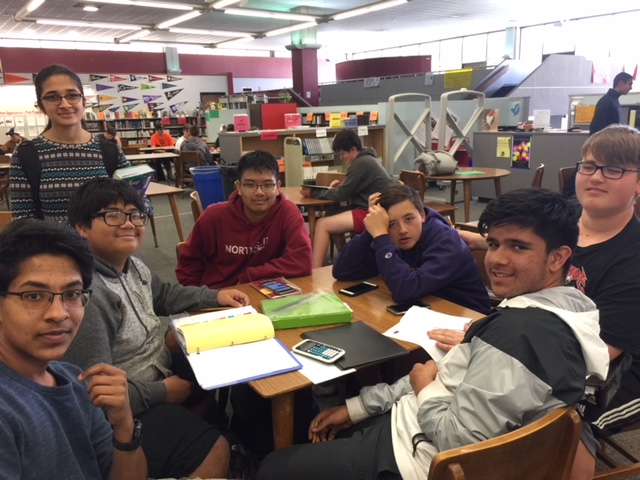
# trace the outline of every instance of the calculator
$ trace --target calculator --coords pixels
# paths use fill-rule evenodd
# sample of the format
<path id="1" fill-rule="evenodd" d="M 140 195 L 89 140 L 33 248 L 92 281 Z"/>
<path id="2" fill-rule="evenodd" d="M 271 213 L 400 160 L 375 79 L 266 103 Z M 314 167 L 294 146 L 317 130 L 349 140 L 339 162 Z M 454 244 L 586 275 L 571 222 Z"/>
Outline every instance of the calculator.
<path id="1" fill-rule="evenodd" d="M 293 351 L 300 354 L 317 360 L 326 363 L 332 363 L 342 357 L 346 353 L 343 349 L 312 340 L 306 339 L 294 346 Z"/>

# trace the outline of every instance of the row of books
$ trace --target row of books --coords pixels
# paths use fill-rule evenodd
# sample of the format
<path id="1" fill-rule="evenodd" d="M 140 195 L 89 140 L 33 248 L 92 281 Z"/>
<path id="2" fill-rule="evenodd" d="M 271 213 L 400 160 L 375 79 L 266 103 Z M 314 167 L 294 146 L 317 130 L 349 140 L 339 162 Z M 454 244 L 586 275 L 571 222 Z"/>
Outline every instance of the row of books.
<path id="1" fill-rule="evenodd" d="M 329 165 L 319 166 L 303 167 L 303 180 L 315 180 L 318 173 L 325 173 L 329 172 Z"/>
<path id="2" fill-rule="evenodd" d="M 333 154 L 331 139 L 327 137 L 323 137 L 321 138 L 310 138 L 302 140 L 303 144 L 303 153 L 306 155 L 316 155 Z"/>

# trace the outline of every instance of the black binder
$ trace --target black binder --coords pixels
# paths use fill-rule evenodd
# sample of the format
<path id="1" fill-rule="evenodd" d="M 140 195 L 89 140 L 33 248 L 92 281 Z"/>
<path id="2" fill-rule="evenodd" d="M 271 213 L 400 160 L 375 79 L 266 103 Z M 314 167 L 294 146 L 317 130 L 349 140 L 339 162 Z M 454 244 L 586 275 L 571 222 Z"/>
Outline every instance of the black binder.
<path id="1" fill-rule="evenodd" d="M 345 355 L 337 361 L 336 365 L 343 370 L 360 367 L 372 363 L 377 363 L 408 354 L 410 352 L 398 344 L 392 339 L 383 335 L 362 321 L 358 321 L 340 326 L 326 329 L 306 332 L 302 334 L 303 338 L 317 341 L 341 348 L 345 350 Z"/>

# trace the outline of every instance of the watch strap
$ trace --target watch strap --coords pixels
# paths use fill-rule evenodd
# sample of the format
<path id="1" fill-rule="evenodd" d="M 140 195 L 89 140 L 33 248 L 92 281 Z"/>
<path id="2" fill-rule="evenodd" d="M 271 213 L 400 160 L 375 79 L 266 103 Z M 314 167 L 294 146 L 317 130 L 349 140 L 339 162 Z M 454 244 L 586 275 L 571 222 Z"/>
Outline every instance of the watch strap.
<path id="1" fill-rule="evenodd" d="M 123 451 L 133 451 L 137 449 L 141 446 L 142 438 L 142 422 L 138 419 L 134 419 L 134 429 L 133 438 L 131 442 L 127 443 L 123 443 L 118 441 L 115 437 L 114 434 L 112 438 L 113 445 L 116 450 Z"/>

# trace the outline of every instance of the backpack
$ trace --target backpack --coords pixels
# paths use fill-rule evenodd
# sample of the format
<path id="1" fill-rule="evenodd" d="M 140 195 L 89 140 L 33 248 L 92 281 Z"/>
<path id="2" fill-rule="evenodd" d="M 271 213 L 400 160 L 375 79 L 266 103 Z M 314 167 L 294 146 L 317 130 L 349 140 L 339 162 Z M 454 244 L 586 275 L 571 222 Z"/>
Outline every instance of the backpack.
<path id="1" fill-rule="evenodd" d="M 36 218 L 43 220 L 44 216 L 42 212 L 39 191 L 41 175 L 41 165 L 36 148 L 33 142 L 25 139 L 17 148 L 17 152 L 25 177 L 31 188 Z M 100 141 L 100 146 L 105 168 L 109 177 L 112 177 L 115 171 L 118 167 L 120 153 L 116 145 L 107 141 Z"/>
<path id="2" fill-rule="evenodd" d="M 449 175 L 454 174 L 458 166 L 458 162 L 447 152 L 443 151 L 428 151 L 419 155 L 414 162 L 414 169 L 431 176 L 436 175 Z"/>

